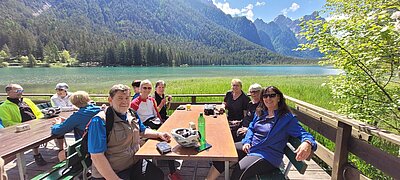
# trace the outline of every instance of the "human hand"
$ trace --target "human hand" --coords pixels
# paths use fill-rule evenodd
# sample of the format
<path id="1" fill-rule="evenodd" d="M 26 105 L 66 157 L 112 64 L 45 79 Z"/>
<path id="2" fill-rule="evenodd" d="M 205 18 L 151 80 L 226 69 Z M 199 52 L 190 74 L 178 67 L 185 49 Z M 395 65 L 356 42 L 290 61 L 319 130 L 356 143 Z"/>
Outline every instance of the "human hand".
<path id="1" fill-rule="evenodd" d="M 166 100 L 167 99 L 163 98 L 160 103 L 161 106 L 164 106 L 166 104 Z"/>
<path id="2" fill-rule="evenodd" d="M 172 96 L 170 95 L 168 95 L 167 99 L 169 100 L 167 101 L 172 101 Z"/>
<path id="3" fill-rule="evenodd" d="M 296 156 L 296 160 L 298 161 L 302 161 L 308 158 L 310 155 L 312 151 L 312 149 L 310 148 L 312 148 L 311 144 L 305 141 L 306 142 L 301 143 L 301 145 L 295 150 Z"/>
<path id="4" fill-rule="evenodd" d="M 249 152 L 249 148 L 250 150 L 251 146 L 250 144 L 244 144 L 242 148 L 243 151 L 248 154 Z"/>
<path id="5" fill-rule="evenodd" d="M 52 122 L 53 126 L 55 124 L 61 124 L 66 118 L 61 116 L 60 117 L 56 117 Z"/>
<path id="6" fill-rule="evenodd" d="M 229 121 L 230 127 L 236 127 L 240 125 L 241 121 L 242 120 L 231 120 L 233 121 Z"/>
<path id="7" fill-rule="evenodd" d="M 242 127 L 238 129 L 237 132 L 238 135 L 246 134 L 247 132 L 247 127 Z"/>
<path id="8" fill-rule="evenodd" d="M 158 136 L 161 140 L 169 142 L 171 138 L 171 137 L 168 133 L 164 132 L 160 132 L 159 131 Z"/>

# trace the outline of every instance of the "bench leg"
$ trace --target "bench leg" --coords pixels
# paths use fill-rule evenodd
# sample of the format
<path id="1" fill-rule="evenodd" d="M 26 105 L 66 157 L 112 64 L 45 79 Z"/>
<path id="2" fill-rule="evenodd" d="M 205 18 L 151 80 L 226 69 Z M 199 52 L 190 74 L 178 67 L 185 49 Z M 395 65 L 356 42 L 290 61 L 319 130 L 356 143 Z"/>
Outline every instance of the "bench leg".
<path id="1" fill-rule="evenodd" d="M 284 176 L 286 179 L 290 179 L 288 177 L 288 174 L 292 165 L 292 164 L 289 160 L 289 162 L 286 168 L 284 174 Z"/>
<path id="2" fill-rule="evenodd" d="M 225 161 L 225 172 L 224 170 L 225 174 L 225 180 L 229 180 L 230 179 L 229 176 L 229 161 Z"/>
<path id="3" fill-rule="evenodd" d="M 16 154 L 17 160 L 17 164 L 19 172 L 20 180 L 24 180 L 26 175 L 26 162 L 24 154 L 24 152 L 21 152 Z"/>

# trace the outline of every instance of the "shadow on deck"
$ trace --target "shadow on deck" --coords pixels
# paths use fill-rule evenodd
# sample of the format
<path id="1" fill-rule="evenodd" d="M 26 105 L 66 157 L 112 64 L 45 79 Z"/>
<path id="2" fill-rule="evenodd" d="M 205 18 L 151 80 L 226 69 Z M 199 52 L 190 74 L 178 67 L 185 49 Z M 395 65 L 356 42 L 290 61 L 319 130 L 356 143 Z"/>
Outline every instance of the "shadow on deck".
<path id="1" fill-rule="evenodd" d="M 48 142 L 46 147 L 40 147 L 39 151 L 48 164 L 44 166 L 37 166 L 34 161 L 32 151 L 25 152 L 26 163 L 27 161 L 27 167 L 26 167 L 28 179 L 30 179 L 41 173 L 50 169 L 54 165 L 58 162 L 57 155 L 57 149 L 55 145 L 54 141 Z M 206 161 L 184 161 L 181 165 L 178 161 L 175 163 L 178 167 L 179 172 L 185 180 L 203 180 L 206 176 L 210 167 L 210 162 Z M 293 167 L 289 173 L 289 179 L 330 179 L 331 177 L 324 171 L 312 160 L 307 162 L 308 168 L 304 175 L 299 174 Z M 16 163 L 16 159 L 5 166 L 6 171 L 10 180 L 19 179 L 18 169 Z M 165 175 L 164 179 L 168 179 L 167 175 L 169 172 L 168 165 L 167 161 L 158 161 L 157 164 L 163 171 Z M 67 139 L 67 144 L 73 144 L 74 139 L 72 133 L 66 135 Z M 221 175 L 218 179 L 223 180 L 225 176 Z M 289 160 L 285 157 L 284 161 L 286 164 Z"/>

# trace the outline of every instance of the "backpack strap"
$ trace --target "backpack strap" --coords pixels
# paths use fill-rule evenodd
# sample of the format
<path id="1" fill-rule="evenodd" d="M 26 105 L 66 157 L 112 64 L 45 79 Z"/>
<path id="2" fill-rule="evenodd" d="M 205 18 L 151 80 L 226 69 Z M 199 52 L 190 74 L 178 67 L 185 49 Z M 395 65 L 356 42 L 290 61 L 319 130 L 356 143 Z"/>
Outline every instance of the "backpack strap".
<path id="1" fill-rule="evenodd" d="M 109 141 L 109 135 L 113 127 L 114 123 L 114 112 L 113 108 L 109 107 L 108 109 L 107 107 L 106 114 L 106 130 L 107 144 Z"/>
<path id="2" fill-rule="evenodd" d="M 109 142 L 109 138 L 108 138 L 111 131 L 113 127 L 114 119 L 114 110 L 111 108 L 107 108 L 106 113 L 106 131 L 107 143 Z M 88 132 L 89 127 L 92 120 L 92 118 L 87 124 L 85 128 L 84 132 L 82 136 L 82 138 L 85 137 Z"/>

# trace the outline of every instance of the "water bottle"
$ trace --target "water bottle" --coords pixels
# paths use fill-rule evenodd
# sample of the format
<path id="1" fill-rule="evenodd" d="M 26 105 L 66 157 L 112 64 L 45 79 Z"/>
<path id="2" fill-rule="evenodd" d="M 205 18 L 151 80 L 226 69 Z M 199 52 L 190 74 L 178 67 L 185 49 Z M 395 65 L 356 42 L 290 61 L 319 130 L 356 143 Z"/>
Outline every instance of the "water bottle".
<path id="1" fill-rule="evenodd" d="M 201 112 L 199 117 L 198 120 L 198 131 L 199 131 L 201 135 L 200 142 L 200 146 L 203 147 L 206 145 L 206 132 L 205 127 L 206 129 L 205 125 L 206 127 L 205 123 L 205 119 L 202 112 Z"/>

